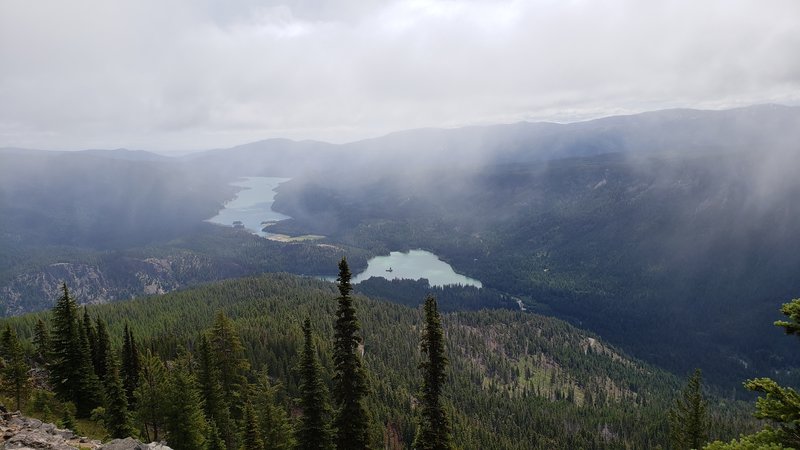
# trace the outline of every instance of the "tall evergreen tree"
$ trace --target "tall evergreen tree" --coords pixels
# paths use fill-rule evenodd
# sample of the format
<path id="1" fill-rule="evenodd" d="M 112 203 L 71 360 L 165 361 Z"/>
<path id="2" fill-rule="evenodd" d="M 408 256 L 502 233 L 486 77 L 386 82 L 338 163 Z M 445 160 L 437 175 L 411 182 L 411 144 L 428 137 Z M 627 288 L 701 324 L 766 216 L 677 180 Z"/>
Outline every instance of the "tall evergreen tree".
<path id="1" fill-rule="evenodd" d="M 112 438 L 124 438 L 132 435 L 134 430 L 131 424 L 131 416 L 128 409 L 127 398 L 120 378 L 116 360 L 113 355 L 109 355 L 107 362 L 108 366 L 105 372 L 105 378 L 104 382 L 105 392 L 105 423 L 107 431 Z"/>
<path id="2" fill-rule="evenodd" d="M 105 322 L 98 317 L 95 322 L 94 332 L 95 340 L 93 351 L 94 359 L 93 361 L 96 375 L 101 382 L 104 382 L 106 377 L 107 371 L 112 361 L 110 338 Z"/>
<path id="3" fill-rule="evenodd" d="M 65 282 L 62 286 L 63 294 L 58 300 L 52 312 L 52 324 L 53 328 L 51 343 L 52 348 L 49 368 L 51 384 L 56 394 L 61 400 L 74 403 L 79 416 L 87 417 L 91 410 L 100 404 L 99 385 L 92 363 L 86 331 L 80 322 L 76 303 L 69 293 Z"/>
<path id="4" fill-rule="evenodd" d="M 688 381 L 686 386 L 672 408 L 668 413 L 668 418 L 670 429 L 670 437 L 672 448 L 679 450 L 699 449 L 706 443 L 708 435 L 707 403 L 704 399 L 702 393 L 702 373 L 700 369 L 696 369 Z"/>
<path id="5" fill-rule="evenodd" d="M 149 440 L 158 441 L 162 438 L 162 435 L 169 410 L 168 399 L 168 385 L 167 372 L 163 362 L 148 349 L 142 359 L 140 382 L 135 392 L 137 417 L 144 429 L 144 433 Z"/>
<path id="6" fill-rule="evenodd" d="M 34 331 L 33 342 L 35 350 L 35 359 L 37 362 L 47 364 L 51 348 L 51 343 L 49 330 L 46 323 L 39 317 L 34 327 Z"/>
<path id="7" fill-rule="evenodd" d="M 122 351 L 122 359 L 121 374 L 124 387 L 128 398 L 129 404 L 135 405 L 135 397 L 134 393 L 139 384 L 140 370 L 141 367 L 139 351 L 133 335 L 127 323 L 124 325 L 124 335 Z"/>
<path id="8" fill-rule="evenodd" d="M 756 400 L 756 411 L 754 415 L 758 419 L 770 421 L 771 425 L 766 427 L 765 431 L 754 436 L 764 435 L 772 437 L 774 444 L 789 448 L 800 448 L 800 393 L 793 388 L 780 386 L 777 382 L 769 378 L 764 377 L 748 380 L 745 384 L 745 388 L 763 395 Z M 786 321 L 775 321 L 775 325 L 783 328 L 786 334 L 800 337 L 800 299 L 794 299 L 782 305 L 781 312 L 790 320 Z"/>
<path id="9" fill-rule="evenodd" d="M 303 326 L 304 344 L 300 364 L 300 376 L 301 380 L 299 406 L 303 412 L 296 430 L 296 450 L 329 450 L 333 448 L 332 432 L 330 428 L 330 410 L 326 388 L 321 379 L 321 368 L 316 356 L 317 351 L 311 332 L 310 320 L 306 319 Z"/>
<path id="10" fill-rule="evenodd" d="M 82 325 L 83 334 L 87 340 L 90 357 L 93 363 L 93 365 L 96 358 L 97 346 L 97 335 L 96 330 L 88 313 L 88 310 L 85 305 L 83 308 Z M 103 373 L 105 370 L 105 365 L 102 369 Z"/>
<path id="11" fill-rule="evenodd" d="M 336 410 L 334 425 L 336 432 L 335 442 L 338 450 L 369 448 L 369 417 L 364 402 L 368 392 L 366 376 L 358 350 L 362 341 L 359 335 L 360 327 L 350 293 L 352 292 L 351 275 L 346 259 L 342 258 L 339 264 L 339 273 L 337 284 L 340 294 L 337 299 L 338 303 L 334 328 L 334 346 L 333 350 L 334 372 L 334 395 Z"/>
<path id="12" fill-rule="evenodd" d="M 169 374 L 167 399 L 168 413 L 166 421 L 167 441 L 169 446 L 175 450 L 194 450 L 203 449 L 207 432 L 207 423 L 203 414 L 202 400 L 196 384 L 196 380 L 189 367 L 190 365 L 188 355 L 182 355 L 175 363 Z"/>
<path id="13" fill-rule="evenodd" d="M 277 392 L 279 387 L 271 383 L 267 373 L 264 369 L 258 375 L 253 397 L 255 409 L 259 418 L 259 423 L 265 448 L 273 450 L 291 450 L 295 444 L 290 423 L 285 409 L 277 403 Z"/>
<path id="14" fill-rule="evenodd" d="M 425 359 L 420 365 L 423 372 L 423 378 L 421 392 L 419 421 L 413 448 L 423 450 L 448 450 L 453 448 L 449 420 L 441 400 L 442 391 L 446 378 L 446 369 L 448 362 L 445 350 L 445 341 L 436 299 L 430 295 L 425 299 L 424 308 L 424 326 L 421 338 L 420 347 Z"/>
<path id="15" fill-rule="evenodd" d="M 242 450 L 264 450 L 264 443 L 261 436 L 261 432 L 257 418 L 252 404 L 249 401 L 245 403 L 243 415 L 244 428 L 243 433 L 243 440 Z"/>
<path id="16" fill-rule="evenodd" d="M 210 342 L 219 373 L 219 378 L 223 393 L 229 404 L 233 417 L 240 419 L 241 415 L 240 407 L 242 402 L 243 392 L 247 382 L 245 374 L 249 368 L 249 363 L 245 357 L 244 350 L 237 332 L 232 322 L 222 311 L 218 311 L 216 315 L 210 334 Z"/>
<path id="17" fill-rule="evenodd" d="M 209 430 L 206 442 L 207 445 L 206 450 L 227 450 L 227 447 L 225 443 L 220 434 L 219 429 L 215 422 L 211 420 L 208 427 Z"/>
<path id="18" fill-rule="evenodd" d="M 229 449 L 235 449 L 237 440 L 228 404 L 225 398 L 220 381 L 219 370 L 207 335 L 201 333 L 197 356 L 197 374 L 199 390 L 204 403 L 205 416 L 210 420 L 214 422 Z"/>
<path id="19" fill-rule="evenodd" d="M 20 411 L 22 401 L 27 399 L 30 391 L 30 380 L 28 376 L 29 367 L 25 359 L 24 351 L 17 336 L 16 331 L 7 324 L 2 336 L 2 356 L 4 364 L 2 372 L 3 376 L 2 383 L 3 391 L 11 395 L 15 402 L 15 409 Z"/>

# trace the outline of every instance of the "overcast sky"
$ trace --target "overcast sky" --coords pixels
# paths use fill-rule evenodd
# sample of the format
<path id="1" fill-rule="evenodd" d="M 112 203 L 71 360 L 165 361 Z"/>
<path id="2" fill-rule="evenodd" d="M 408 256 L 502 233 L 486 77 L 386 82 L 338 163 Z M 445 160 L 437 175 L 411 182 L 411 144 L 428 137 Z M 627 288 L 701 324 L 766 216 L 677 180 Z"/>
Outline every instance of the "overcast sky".
<path id="1" fill-rule="evenodd" d="M 49 149 L 136 148 L 167 152 L 224 147 L 272 137 L 343 142 L 414 127 L 448 127 L 533 120 L 573 121 L 608 115 L 674 107 L 722 108 L 759 103 L 800 104 L 800 0 L 579 1 L 562 0 L 514 1 L 407 1 L 299 0 L 288 2 L 233 0 L 136 0 L 126 1 L 0 0 L 0 145 Z"/>

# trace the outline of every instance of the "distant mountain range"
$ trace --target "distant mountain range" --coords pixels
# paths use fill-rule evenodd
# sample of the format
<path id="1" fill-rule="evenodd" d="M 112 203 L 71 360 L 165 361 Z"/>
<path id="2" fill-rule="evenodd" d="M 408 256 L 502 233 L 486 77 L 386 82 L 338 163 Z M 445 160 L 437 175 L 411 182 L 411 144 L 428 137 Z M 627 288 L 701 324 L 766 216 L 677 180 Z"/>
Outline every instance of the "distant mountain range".
<path id="1" fill-rule="evenodd" d="M 800 238 L 795 231 L 799 221 L 800 107 L 763 105 L 722 111 L 668 110 L 567 124 L 529 123 L 448 129 L 411 130 L 346 144 L 274 139 L 177 157 L 127 150 L 64 152 L 0 149 L 0 301 L 8 315 L 47 307 L 60 279 L 76 285 L 82 302 L 110 301 L 178 289 L 192 284 L 268 271 L 323 273 L 340 256 L 347 254 L 355 271 L 371 256 L 411 248 L 426 248 L 493 290 L 521 299 L 530 309 L 560 316 L 595 332 L 639 357 L 680 373 L 699 365 L 718 381 L 737 385 L 743 377 L 800 366 L 792 346 L 771 326 L 781 302 L 800 295 Z M 293 180 L 280 186 L 274 207 L 293 218 L 274 225 L 275 233 L 326 235 L 322 242 L 269 243 L 244 232 L 203 223 L 237 192 L 229 183 L 240 176 L 286 176 Z"/>

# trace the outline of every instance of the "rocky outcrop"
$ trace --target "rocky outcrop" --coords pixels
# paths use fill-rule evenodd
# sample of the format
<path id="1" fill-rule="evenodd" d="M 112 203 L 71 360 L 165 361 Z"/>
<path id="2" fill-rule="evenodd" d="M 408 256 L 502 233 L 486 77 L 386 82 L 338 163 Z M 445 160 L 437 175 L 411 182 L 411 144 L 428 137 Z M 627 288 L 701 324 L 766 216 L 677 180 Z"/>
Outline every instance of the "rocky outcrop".
<path id="1" fill-rule="evenodd" d="M 143 295 L 161 294 L 175 290 L 192 281 L 191 274 L 200 273 L 211 264 L 206 259 L 192 255 L 171 255 L 165 258 L 140 258 L 130 257 L 119 254 L 110 254 L 98 259 L 95 264 L 72 262 L 59 262 L 16 274 L 0 287 L 0 315 L 10 316 L 50 308 L 61 294 L 61 284 L 66 281 L 72 294 L 80 304 L 95 304 L 127 299 Z"/>
<path id="2" fill-rule="evenodd" d="M 99 450 L 172 450 L 162 443 L 153 443 L 145 444 L 129 437 L 124 439 L 115 439 L 103 445 Z"/>
<path id="3" fill-rule="evenodd" d="M 160 443 L 144 444 L 132 438 L 116 439 L 104 444 L 100 441 L 78 436 L 70 430 L 57 428 L 54 424 L 44 423 L 40 420 L 26 417 L 21 415 L 17 413 L 1 413 L 0 418 L 0 450 L 136 450 L 172 450 L 165 445 Z"/>

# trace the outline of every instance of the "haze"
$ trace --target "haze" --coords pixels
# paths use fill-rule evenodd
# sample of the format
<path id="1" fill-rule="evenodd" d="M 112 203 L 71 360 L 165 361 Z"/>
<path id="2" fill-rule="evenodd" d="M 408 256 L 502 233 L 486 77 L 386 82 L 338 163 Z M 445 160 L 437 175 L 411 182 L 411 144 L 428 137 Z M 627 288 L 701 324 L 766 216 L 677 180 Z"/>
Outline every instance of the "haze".
<path id="1" fill-rule="evenodd" d="M 60 149 L 133 147 L 164 152 L 226 147 L 266 138 L 316 139 L 340 143 L 416 127 L 443 127 L 541 120 L 568 122 L 607 115 L 677 107 L 718 109 L 760 103 L 798 104 L 800 96 L 800 3 L 792 0 L 752 2 L 723 0 L 699 2 L 489 1 L 328 2 L 184 1 L 71 2 L 10 0 L 0 4 L 0 147 Z"/>

